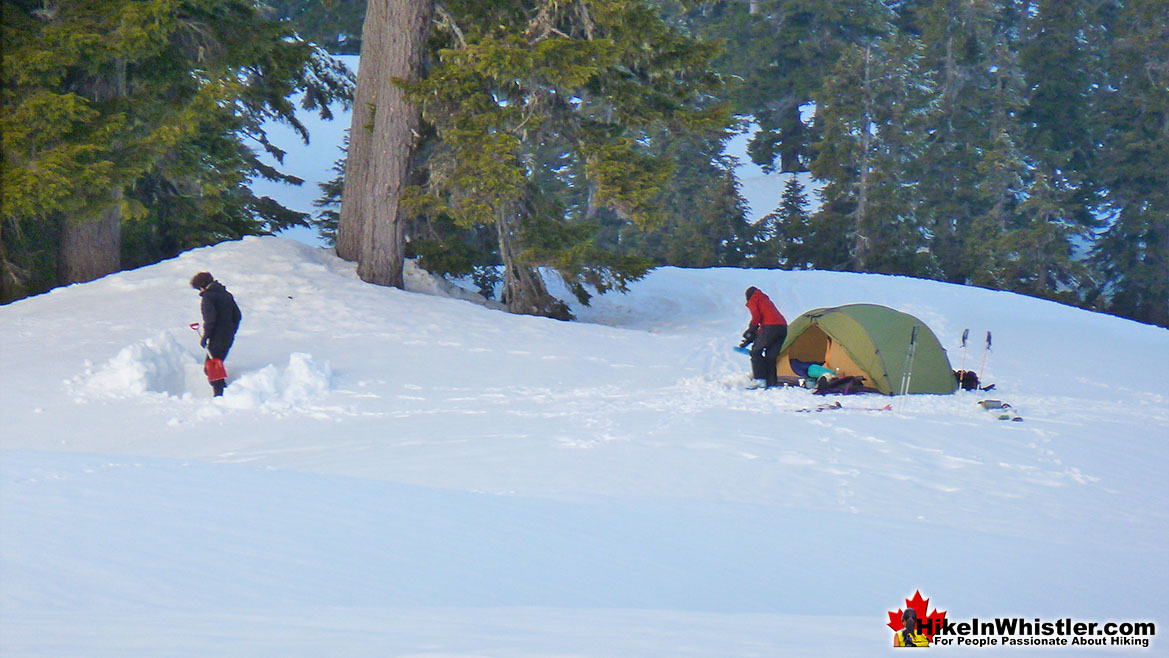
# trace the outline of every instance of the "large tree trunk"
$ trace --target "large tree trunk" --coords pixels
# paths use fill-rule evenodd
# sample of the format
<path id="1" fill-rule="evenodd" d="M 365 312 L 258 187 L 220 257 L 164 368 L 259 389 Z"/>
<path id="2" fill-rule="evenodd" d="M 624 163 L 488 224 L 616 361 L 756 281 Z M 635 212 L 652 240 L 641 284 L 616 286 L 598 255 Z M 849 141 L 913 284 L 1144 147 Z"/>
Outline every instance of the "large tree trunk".
<path id="1" fill-rule="evenodd" d="M 384 23 L 388 2 L 374 0 L 368 3 L 364 26 L 364 35 L 356 85 L 346 157 L 342 198 L 335 245 L 336 254 L 344 260 L 356 261 L 360 253 L 364 219 L 368 215 L 372 200 L 369 194 L 358 192 L 359 182 L 369 178 L 373 162 L 370 156 L 374 132 L 373 122 L 378 81 L 384 78 L 385 58 L 375 55 L 373 45 L 386 39 Z"/>
<path id="2" fill-rule="evenodd" d="M 113 183 L 108 204 L 97 216 L 65 217 L 61 224 L 60 241 L 58 245 L 58 279 L 61 284 L 87 282 L 120 270 L 120 249 L 121 245 L 120 226 L 123 191 L 120 183 Z M 96 102 L 124 97 L 128 94 L 126 62 L 120 59 L 114 61 L 110 75 L 95 79 L 86 91 Z"/>
<path id="3" fill-rule="evenodd" d="M 17 230 L 17 223 L 13 218 L 0 216 L 0 304 L 5 304 L 25 296 L 23 279 L 29 274 L 10 258 L 10 252 L 22 253 L 15 234 Z"/>
<path id="4" fill-rule="evenodd" d="M 513 218 L 505 209 L 500 214 L 496 223 L 498 234 L 499 248 L 504 267 L 504 285 L 503 298 L 510 313 L 541 316 L 564 320 L 572 320 L 573 316 L 564 303 L 554 297 L 548 292 L 538 271 L 519 262 Z"/>
<path id="5" fill-rule="evenodd" d="M 91 281 L 120 270 L 120 228 L 122 191 L 116 188 L 112 194 L 111 205 L 96 218 L 65 218 L 62 223 L 58 253 L 58 279 L 61 284 L 77 283 Z"/>
<path id="6" fill-rule="evenodd" d="M 401 192 L 406 186 L 410 160 L 418 137 L 419 112 L 395 83 L 395 79 L 418 80 L 424 59 L 426 42 L 434 6 L 433 0 L 371 0 L 367 7 L 341 209 L 336 250 L 340 257 L 358 261 L 358 274 L 364 281 L 401 288 L 403 284 L 404 232 L 399 210 Z"/>

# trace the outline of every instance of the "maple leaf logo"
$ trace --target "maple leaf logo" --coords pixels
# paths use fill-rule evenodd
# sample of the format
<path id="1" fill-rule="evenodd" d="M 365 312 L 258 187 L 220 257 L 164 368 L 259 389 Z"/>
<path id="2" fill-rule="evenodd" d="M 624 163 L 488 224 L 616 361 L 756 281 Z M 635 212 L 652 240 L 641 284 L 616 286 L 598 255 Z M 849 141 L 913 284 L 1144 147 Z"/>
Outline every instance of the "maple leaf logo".
<path id="1" fill-rule="evenodd" d="M 929 600 L 922 597 L 919 591 L 915 591 L 914 598 L 905 600 L 906 607 L 914 610 L 920 623 L 921 633 L 932 642 L 936 631 L 941 628 L 946 616 L 946 611 L 939 612 L 936 608 L 927 615 Z M 896 612 L 888 611 L 889 621 L 888 626 L 897 633 L 905 628 L 902 618 L 905 608 L 899 608 Z"/>

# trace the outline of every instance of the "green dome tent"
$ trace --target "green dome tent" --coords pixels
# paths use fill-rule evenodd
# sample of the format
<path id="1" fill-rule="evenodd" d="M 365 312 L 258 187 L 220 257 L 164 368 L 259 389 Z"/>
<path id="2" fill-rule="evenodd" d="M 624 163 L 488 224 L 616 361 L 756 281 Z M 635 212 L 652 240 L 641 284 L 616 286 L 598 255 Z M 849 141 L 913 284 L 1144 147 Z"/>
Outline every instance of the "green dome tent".
<path id="1" fill-rule="evenodd" d="M 950 394 L 957 391 L 958 385 L 945 351 L 932 331 L 917 318 L 884 306 L 869 304 L 854 304 L 836 307 L 816 309 L 803 314 L 791 323 L 777 363 L 777 373 L 782 381 L 797 377 L 790 360 L 821 363 L 842 376 L 862 376 L 866 387 L 891 396 L 899 391 L 911 337 L 917 326 L 915 350 L 908 393 Z"/>

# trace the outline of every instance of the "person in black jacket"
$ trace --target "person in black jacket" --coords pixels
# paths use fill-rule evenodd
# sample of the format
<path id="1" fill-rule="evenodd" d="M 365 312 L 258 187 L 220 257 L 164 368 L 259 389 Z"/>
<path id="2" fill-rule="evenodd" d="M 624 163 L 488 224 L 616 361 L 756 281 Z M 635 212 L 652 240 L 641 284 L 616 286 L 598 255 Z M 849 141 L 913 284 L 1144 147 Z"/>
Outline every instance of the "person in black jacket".
<path id="1" fill-rule="evenodd" d="M 242 317 L 241 313 L 231 293 L 208 272 L 199 272 L 189 281 L 192 287 L 200 291 L 202 316 L 203 320 L 201 346 L 207 349 L 210 358 L 225 360 L 232 345 Z M 226 378 L 210 382 L 215 396 L 221 396 L 226 385 Z"/>

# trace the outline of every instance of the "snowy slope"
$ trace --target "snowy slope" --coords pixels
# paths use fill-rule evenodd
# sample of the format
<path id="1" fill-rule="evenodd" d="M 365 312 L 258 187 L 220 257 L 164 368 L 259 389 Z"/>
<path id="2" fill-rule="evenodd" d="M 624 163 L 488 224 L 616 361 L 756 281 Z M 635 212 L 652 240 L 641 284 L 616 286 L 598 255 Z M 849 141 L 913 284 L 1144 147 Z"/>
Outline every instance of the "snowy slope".
<path id="1" fill-rule="evenodd" d="M 0 307 L 0 367 L 3 377 L 0 479 L 0 655 L 613 656 L 873 655 L 891 643 L 886 616 L 917 589 L 954 615 L 1169 620 L 1166 485 L 1169 401 L 1159 385 L 1169 356 L 1168 331 L 1021 296 L 898 277 L 816 272 L 666 269 L 655 271 L 625 296 L 602 295 L 572 323 L 514 316 L 451 296 L 467 296 L 412 270 L 409 292 L 367 286 L 328 252 L 284 238 L 254 238 L 186 253 L 177 259 Z M 1027 418 L 1023 423 L 998 422 L 977 407 L 978 393 L 896 399 L 894 411 L 799 412 L 822 401 L 801 390 L 745 391 L 746 359 L 730 350 L 747 321 L 741 291 L 750 284 L 768 291 L 790 318 L 809 308 L 855 302 L 883 303 L 918 316 L 935 330 L 957 368 L 963 327 L 975 337 L 965 363 L 978 366 L 985 330 L 995 334 L 984 377 Z M 208 268 L 238 297 L 245 320 L 227 364 L 232 382 L 222 400 L 210 399 L 190 322 L 198 320 L 198 298 L 185 281 Z M 880 407 L 888 398 L 843 399 L 846 407 Z"/>

